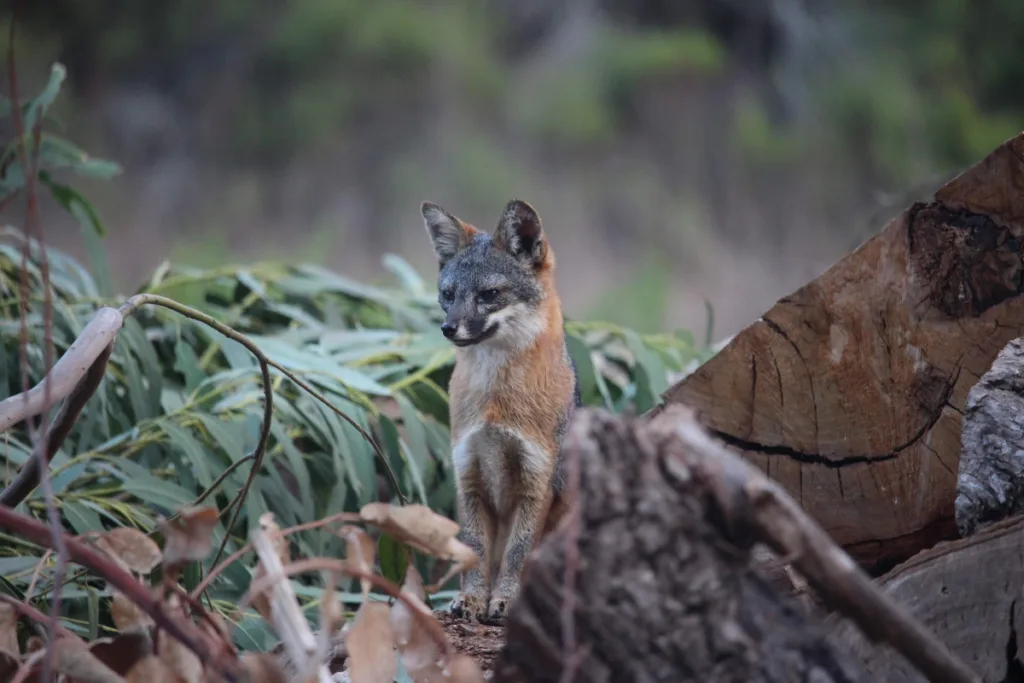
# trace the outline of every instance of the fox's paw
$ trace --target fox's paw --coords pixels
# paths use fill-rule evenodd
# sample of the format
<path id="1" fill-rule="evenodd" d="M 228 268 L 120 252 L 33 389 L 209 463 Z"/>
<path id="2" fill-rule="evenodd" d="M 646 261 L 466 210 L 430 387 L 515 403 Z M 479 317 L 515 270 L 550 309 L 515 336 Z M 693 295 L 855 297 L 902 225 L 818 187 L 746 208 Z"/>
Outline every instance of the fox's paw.
<path id="1" fill-rule="evenodd" d="M 487 596 L 479 593 L 471 592 L 460 592 L 452 602 L 449 607 L 449 612 L 452 616 L 464 619 L 480 621 L 486 618 L 488 610 Z"/>
<path id="2" fill-rule="evenodd" d="M 489 601 L 485 618 L 483 621 L 490 624 L 496 624 L 504 622 L 507 610 L 512 601 L 512 597 L 496 596 Z"/>

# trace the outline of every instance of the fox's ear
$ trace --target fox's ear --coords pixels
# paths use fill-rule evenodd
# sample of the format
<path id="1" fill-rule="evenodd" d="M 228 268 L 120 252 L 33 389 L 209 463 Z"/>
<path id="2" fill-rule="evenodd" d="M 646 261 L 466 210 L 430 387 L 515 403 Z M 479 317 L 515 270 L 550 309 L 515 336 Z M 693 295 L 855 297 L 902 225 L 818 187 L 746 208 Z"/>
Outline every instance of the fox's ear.
<path id="1" fill-rule="evenodd" d="M 440 265 L 442 267 L 452 258 L 463 249 L 468 246 L 474 235 L 479 234 L 477 230 L 435 204 L 428 202 L 422 202 L 421 211 L 428 234 L 431 240 Z"/>
<path id="2" fill-rule="evenodd" d="M 546 261 L 547 245 L 540 218 L 536 211 L 525 201 L 513 199 L 507 205 L 500 219 L 493 237 L 494 243 L 514 256 L 537 267 Z"/>

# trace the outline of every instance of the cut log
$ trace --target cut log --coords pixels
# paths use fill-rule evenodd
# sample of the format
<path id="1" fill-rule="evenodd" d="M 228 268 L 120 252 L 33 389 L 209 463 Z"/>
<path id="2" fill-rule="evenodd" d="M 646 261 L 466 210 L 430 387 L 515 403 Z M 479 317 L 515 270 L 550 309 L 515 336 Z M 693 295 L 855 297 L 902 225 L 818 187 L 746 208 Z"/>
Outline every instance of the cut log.
<path id="1" fill-rule="evenodd" d="M 806 570 L 815 587 L 858 619 L 858 625 L 900 648 L 937 681 L 975 681 L 977 677 L 899 608 L 886 600 L 849 558 L 775 485 L 712 440 L 690 418 L 649 423 L 585 409 L 577 414 L 563 452 L 580 473 L 578 517 L 570 516 L 531 555 L 520 592 L 506 619 L 507 642 L 494 665 L 497 683 L 537 683 L 564 680 L 607 682 L 700 680 L 705 681 L 873 681 L 854 658 L 829 639 L 822 622 L 804 612 L 793 598 L 773 589 L 760 572 L 751 569 L 751 547 L 760 540 L 787 554 L 802 549 L 794 563 Z M 568 679 L 562 678 L 567 666 L 574 670 Z"/>
<path id="2" fill-rule="evenodd" d="M 908 609 L 956 655 L 968 662 L 986 683 L 1024 681 L 1024 603 L 1021 599 L 1024 579 L 1024 519 L 1017 517 L 993 525 L 967 539 L 943 543 L 913 558 L 878 580 L 888 596 Z M 835 641 L 865 665 L 874 680 L 890 683 L 923 683 L 925 679 L 890 649 L 870 644 L 850 622 L 834 616 L 828 619 Z"/>
<path id="3" fill-rule="evenodd" d="M 931 203 L 915 203 L 875 236 L 810 283 L 780 301 L 707 363 L 663 394 L 664 402 L 686 404 L 697 411 L 702 423 L 784 487 L 862 565 L 877 574 L 941 540 L 955 538 L 954 505 L 960 449 L 961 416 L 968 392 L 1008 341 L 1024 334 L 1024 265 L 1020 248 L 1024 232 L 1024 135 L 1018 135 L 939 190 Z"/>
<path id="4" fill-rule="evenodd" d="M 963 420 L 962 447 L 954 517 L 961 535 L 966 537 L 985 525 L 1024 512 L 1024 371 L 1024 339 L 1019 338 L 1010 342 L 1000 353 L 990 369 L 970 391 Z"/>

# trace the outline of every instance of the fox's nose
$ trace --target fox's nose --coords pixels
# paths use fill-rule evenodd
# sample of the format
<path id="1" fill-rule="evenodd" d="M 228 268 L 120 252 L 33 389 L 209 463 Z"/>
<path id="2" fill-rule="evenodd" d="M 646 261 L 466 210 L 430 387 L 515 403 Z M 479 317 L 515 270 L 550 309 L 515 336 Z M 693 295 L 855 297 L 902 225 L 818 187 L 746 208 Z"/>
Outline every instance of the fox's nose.
<path id="1" fill-rule="evenodd" d="M 445 321 L 441 326 L 441 330 L 443 334 L 447 339 L 451 339 L 456 333 L 457 326 L 454 322 Z"/>

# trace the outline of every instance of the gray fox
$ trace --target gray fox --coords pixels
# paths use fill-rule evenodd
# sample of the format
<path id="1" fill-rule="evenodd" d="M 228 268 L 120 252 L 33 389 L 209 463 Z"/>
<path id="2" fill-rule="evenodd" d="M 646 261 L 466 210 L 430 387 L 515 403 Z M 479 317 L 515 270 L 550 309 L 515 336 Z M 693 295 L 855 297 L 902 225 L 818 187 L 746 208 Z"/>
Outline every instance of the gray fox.
<path id="1" fill-rule="evenodd" d="M 563 316 L 554 281 L 555 258 L 536 211 L 524 201 L 509 201 L 492 236 L 484 233 L 432 203 L 424 202 L 420 210 L 439 262 L 439 302 L 446 315 L 440 331 L 457 347 L 455 368 L 449 384 L 452 460 L 456 478 L 459 538 L 481 556 L 482 563 L 462 575 L 461 590 L 449 609 L 452 614 L 482 621 L 500 620 L 518 591 L 523 564 L 534 544 L 555 527 L 570 505 L 565 495 L 560 446 L 574 412 L 581 404 L 577 374 L 565 340 Z"/>

